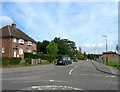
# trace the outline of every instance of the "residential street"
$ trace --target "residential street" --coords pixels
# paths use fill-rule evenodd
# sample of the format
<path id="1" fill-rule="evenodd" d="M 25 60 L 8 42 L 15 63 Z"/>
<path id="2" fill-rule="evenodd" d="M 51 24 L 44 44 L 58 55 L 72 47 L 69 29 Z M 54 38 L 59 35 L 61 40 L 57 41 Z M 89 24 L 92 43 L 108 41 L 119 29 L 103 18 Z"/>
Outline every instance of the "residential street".
<path id="1" fill-rule="evenodd" d="M 35 69 L 34 66 L 30 68 L 26 71 L 21 71 L 20 73 L 19 68 L 14 70 L 16 70 L 16 71 L 12 73 L 13 70 L 12 69 L 10 73 L 6 72 L 5 73 L 3 69 L 2 81 L 3 85 L 2 86 L 3 90 L 118 90 L 118 77 L 114 75 L 112 75 L 98 71 L 96 69 L 94 65 L 89 61 L 83 61 L 85 60 L 78 62 L 72 62 L 74 63 L 66 66 L 48 65 L 44 66 L 37 66 Z M 101 63 L 101 67 L 111 72 L 116 72 L 116 71 L 104 66 L 103 67 Z M 18 73 L 16 72 L 19 71 Z"/>

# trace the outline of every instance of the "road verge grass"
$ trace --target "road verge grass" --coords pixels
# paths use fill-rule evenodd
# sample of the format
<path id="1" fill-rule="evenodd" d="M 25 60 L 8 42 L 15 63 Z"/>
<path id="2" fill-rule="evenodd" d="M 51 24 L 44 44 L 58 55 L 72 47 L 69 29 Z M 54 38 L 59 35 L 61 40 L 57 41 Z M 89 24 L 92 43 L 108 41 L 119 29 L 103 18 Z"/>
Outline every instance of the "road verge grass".
<path id="1" fill-rule="evenodd" d="M 108 61 L 110 62 L 104 62 L 104 64 L 105 64 L 112 67 L 116 68 L 120 70 L 120 63 L 118 62 L 112 61 Z"/>

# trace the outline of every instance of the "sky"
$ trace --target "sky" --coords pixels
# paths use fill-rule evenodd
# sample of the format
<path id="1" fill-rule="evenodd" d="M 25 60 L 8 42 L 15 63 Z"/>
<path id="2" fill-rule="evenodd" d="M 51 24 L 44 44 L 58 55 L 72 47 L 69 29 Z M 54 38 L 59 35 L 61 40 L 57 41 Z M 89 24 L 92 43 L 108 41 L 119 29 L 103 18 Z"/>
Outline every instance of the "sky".
<path id="1" fill-rule="evenodd" d="M 2 2 L 1 7 L 2 5 L 2 12 L 0 16 L 0 28 L 6 25 L 11 25 L 11 23 L 16 23 L 17 27 L 37 41 L 49 40 L 50 41 L 54 39 L 55 37 L 59 37 L 63 39 L 67 39 L 71 40 L 75 42 L 77 47 L 81 47 L 83 52 L 90 53 L 94 53 L 96 54 L 101 53 L 105 51 L 105 37 L 101 37 L 104 35 L 108 36 L 107 37 L 108 51 L 115 51 L 115 48 L 118 43 L 118 3 L 116 2 Z"/>

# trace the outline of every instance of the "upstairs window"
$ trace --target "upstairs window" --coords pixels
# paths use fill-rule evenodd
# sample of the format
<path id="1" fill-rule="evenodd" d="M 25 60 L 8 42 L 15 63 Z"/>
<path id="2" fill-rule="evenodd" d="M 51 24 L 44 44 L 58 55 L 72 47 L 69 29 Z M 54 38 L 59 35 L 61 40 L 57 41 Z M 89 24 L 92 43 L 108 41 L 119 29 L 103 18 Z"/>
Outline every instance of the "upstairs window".
<path id="1" fill-rule="evenodd" d="M 19 39 L 18 43 L 20 44 L 24 44 L 24 40 L 23 39 Z"/>
<path id="2" fill-rule="evenodd" d="M 3 46 L 2 51 L 2 53 L 5 53 L 5 48 Z"/>
<path id="3" fill-rule="evenodd" d="M 17 41 L 17 39 L 15 38 L 13 38 L 13 42 L 16 43 Z"/>
<path id="4" fill-rule="evenodd" d="M 28 41 L 28 45 L 31 46 L 32 44 L 32 42 L 30 41 Z"/>

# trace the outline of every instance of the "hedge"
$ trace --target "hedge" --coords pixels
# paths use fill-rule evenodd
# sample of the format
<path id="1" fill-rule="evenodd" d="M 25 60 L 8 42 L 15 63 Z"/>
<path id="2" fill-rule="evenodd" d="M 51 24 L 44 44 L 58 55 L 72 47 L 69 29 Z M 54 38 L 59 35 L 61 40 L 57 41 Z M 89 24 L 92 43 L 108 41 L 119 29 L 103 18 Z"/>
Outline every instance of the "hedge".
<path id="1" fill-rule="evenodd" d="M 20 63 L 22 59 L 23 58 L 10 57 L 1 57 L 2 59 L 2 65 L 16 65 Z"/>
<path id="2" fill-rule="evenodd" d="M 31 58 L 25 58 L 25 64 L 31 64 Z"/>
<path id="3" fill-rule="evenodd" d="M 24 53 L 24 57 L 27 58 L 36 59 L 40 58 L 44 60 L 48 60 L 50 62 L 54 61 L 56 59 L 56 55 L 50 54 L 43 54 L 39 53 L 35 54 L 29 53 Z"/>

